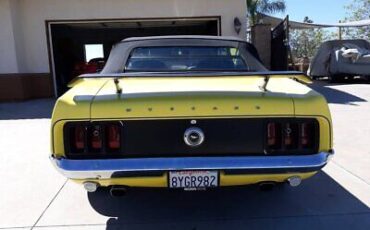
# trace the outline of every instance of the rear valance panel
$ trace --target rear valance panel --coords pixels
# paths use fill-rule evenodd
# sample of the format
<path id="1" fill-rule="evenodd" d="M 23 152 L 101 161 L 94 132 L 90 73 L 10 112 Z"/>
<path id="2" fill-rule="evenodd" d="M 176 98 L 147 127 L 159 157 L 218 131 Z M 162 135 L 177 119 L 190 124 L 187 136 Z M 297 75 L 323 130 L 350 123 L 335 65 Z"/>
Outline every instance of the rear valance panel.
<path id="1" fill-rule="evenodd" d="M 263 152 L 263 123 L 261 119 L 208 119 L 192 120 L 182 119 L 180 120 L 158 120 L 136 121 L 128 121 L 124 122 L 125 152 L 130 155 L 185 155 L 229 154 L 227 155 L 240 154 L 252 154 Z M 184 132 L 190 127 L 195 127 L 199 128 L 204 132 L 205 138 L 204 143 L 197 147 L 191 147 L 186 144 L 184 140 Z"/>

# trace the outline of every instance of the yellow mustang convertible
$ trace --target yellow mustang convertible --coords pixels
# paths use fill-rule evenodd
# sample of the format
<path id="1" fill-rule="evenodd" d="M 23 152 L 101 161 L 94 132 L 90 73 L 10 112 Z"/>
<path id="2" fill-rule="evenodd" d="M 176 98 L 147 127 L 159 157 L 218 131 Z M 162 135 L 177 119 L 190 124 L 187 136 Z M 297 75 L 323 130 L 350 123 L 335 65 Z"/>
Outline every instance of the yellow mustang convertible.
<path id="1" fill-rule="evenodd" d="M 128 38 L 114 46 L 106 65 L 101 73 L 82 75 L 70 84 L 71 89 L 57 100 L 52 117 L 52 150 L 51 161 L 62 174 L 75 181 L 82 183 L 87 191 L 94 192 L 100 187 L 111 187 L 111 194 L 122 194 L 128 187 L 164 187 L 191 190 L 251 184 L 269 185 L 286 182 L 292 186 L 298 186 L 303 179 L 309 178 L 326 165 L 333 153 L 331 116 L 325 98 L 305 85 L 311 80 L 299 72 L 270 72 L 261 63 L 255 48 L 250 44 L 237 38 L 202 36 L 167 36 L 163 37 Z"/>

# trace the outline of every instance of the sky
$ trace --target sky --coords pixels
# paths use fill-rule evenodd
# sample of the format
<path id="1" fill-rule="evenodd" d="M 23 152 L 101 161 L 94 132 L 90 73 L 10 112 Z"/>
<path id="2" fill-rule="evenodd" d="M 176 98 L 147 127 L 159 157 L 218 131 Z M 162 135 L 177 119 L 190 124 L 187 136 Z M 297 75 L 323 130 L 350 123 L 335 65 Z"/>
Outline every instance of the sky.
<path id="1" fill-rule="evenodd" d="M 287 7 L 287 11 L 283 14 L 276 14 L 273 16 L 281 17 L 285 17 L 288 13 L 290 20 L 302 22 L 305 16 L 307 16 L 316 23 L 326 24 L 337 23 L 341 20 L 346 17 L 346 11 L 344 7 L 352 2 L 351 0 L 285 0 Z"/>

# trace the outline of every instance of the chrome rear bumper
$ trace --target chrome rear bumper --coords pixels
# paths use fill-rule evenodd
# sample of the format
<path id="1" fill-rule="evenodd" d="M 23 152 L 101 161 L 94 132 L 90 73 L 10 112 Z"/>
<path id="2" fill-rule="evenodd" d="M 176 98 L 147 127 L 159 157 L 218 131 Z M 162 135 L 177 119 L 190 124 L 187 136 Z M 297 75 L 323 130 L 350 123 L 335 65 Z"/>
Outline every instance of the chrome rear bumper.
<path id="1" fill-rule="evenodd" d="M 278 172 L 313 172 L 319 170 L 327 164 L 334 152 L 321 152 L 314 155 L 278 156 L 260 156 L 206 157 L 187 157 L 145 158 L 123 159 L 83 160 L 72 160 L 61 158 L 56 158 L 52 156 L 50 158 L 57 170 L 65 176 L 71 179 L 107 179 L 121 175 L 137 176 L 160 175 L 167 171 L 186 170 L 222 170 L 230 174 L 234 174 Z"/>
<path id="2" fill-rule="evenodd" d="M 227 174 L 265 173 L 276 173 L 311 172 L 318 171 L 327 164 L 334 152 L 323 152 L 313 155 L 276 156 L 241 156 L 219 157 L 188 157 L 154 158 L 115 159 L 83 160 L 70 160 L 70 159 L 50 157 L 51 161 L 60 172 L 67 177 L 73 179 L 108 179 L 113 177 L 132 176 L 138 176 L 163 175 L 163 172 L 181 170 L 222 170 Z"/>

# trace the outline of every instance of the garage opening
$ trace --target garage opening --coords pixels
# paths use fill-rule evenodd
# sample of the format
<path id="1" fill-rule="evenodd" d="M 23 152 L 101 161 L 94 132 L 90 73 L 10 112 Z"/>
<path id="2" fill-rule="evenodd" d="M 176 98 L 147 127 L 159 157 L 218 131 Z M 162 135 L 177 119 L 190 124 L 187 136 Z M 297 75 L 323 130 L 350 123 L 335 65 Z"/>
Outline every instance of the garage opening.
<path id="1" fill-rule="evenodd" d="M 63 22 L 59 21 L 47 22 L 49 37 L 49 41 L 51 64 L 51 68 L 53 73 L 55 92 L 55 96 L 60 96 L 68 89 L 67 85 L 72 79 L 81 74 L 86 73 L 95 73 L 101 71 L 109 55 L 112 45 L 126 38 L 131 37 L 168 35 L 220 35 L 220 18 L 214 18 L 169 19 L 136 21 L 135 20 L 117 21 L 83 21 Z"/>

